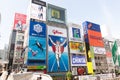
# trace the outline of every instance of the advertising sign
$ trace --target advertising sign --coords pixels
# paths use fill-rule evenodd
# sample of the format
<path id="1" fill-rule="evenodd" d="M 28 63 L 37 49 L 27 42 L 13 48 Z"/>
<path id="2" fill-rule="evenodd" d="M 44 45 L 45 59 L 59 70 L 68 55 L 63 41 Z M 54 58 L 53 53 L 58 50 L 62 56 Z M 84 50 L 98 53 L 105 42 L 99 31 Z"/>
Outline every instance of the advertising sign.
<path id="1" fill-rule="evenodd" d="M 39 66 L 43 66 L 41 65 L 45 66 L 46 64 L 46 38 L 37 37 L 31 36 L 29 36 L 29 40 L 28 51 L 27 61 L 27 65 L 31 65 L 34 66 L 32 65 Z"/>
<path id="2" fill-rule="evenodd" d="M 71 65 L 74 66 L 86 66 L 86 59 L 84 55 L 76 54 L 72 54 L 72 60 Z"/>
<path id="3" fill-rule="evenodd" d="M 30 30 L 29 34 L 30 36 L 41 37 L 45 38 L 46 36 L 46 24 L 42 22 L 38 22 L 34 20 L 30 20 L 30 28 L 29 32 Z"/>
<path id="4" fill-rule="evenodd" d="M 18 30 L 25 31 L 26 29 L 26 20 L 27 16 L 23 14 L 19 13 L 15 13 L 14 22 L 13 30 L 14 28 L 14 30 Z"/>
<path id="5" fill-rule="evenodd" d="M 28 69 L 39 69 L 43 70 L 46 69 L 46 66 L 27 66 Z"/>
<path id="6" fill-rule="evenodd" d="M 86 21 L 83 23 L 84 29 L 89 30 L 98 31 L 96 32 L 101 32 L 100 27 L 100 25 L 90 22 Z"/>
<path id="7" fill-rule="evenodd" d="M 103 47 L 104 47 L 104 43 L 102 39 L 102 36 L 100 32 L 97 32 L 92 30 L 88 30 L 88 35 L 90 46 Z"/>
<path id="8" fill-rule="evenodd" d="M 112 53 L 107 51 L 106 54 L 107 59 L 108 58 L 112 58 Z"/>
<path id="9" fill-rule="evenodd" d="M 53 21 L 54 22 L 66 24 L 66 18 L 65 13 L 66 15 L 66 10 L 63 8 L 49 4 L 48 5 L 48 9 L 47 14 L 48 12 L 47 16 L 48 14 L 48 21 Z"/>
<path id="10" fill-rule="evenodd" d="M 84 37 L 84 41 L 87 43 L 89 43 L 88 37 L 88 33 L 87 24 L 85 22 L 81 25 L 83 25 L 83 29 Z"/>
<path id="11" fill-rule="evenodd" d="M 46 60 L 46 38 L 42 38 L 38 37 L 29 36 L 29 44 L 28 55 L 28 59 L 33 60 Z"/>
<path id="12" fill-rule="evenodd" d="M 70 49 L 70 53 L 75 53 L 79 54 L 83 53 L 84 55 L 85 49 L 84 44 L 83 43 L 75 42 L 69 42 Z"/>
<path id="13" fill-rule="evenodd" d="M 93 73 L 93 67 L 92 62 L 87 62 L 88 73 Z"/>
<path id="14" fill-rule="evenodd" d="M 72 25 L 69 26 L 69 40 L 72 41 L 80 42 L 81 40 L 81 33 L 80 29 L 81 31 L 80 26 L 72 24 Z"/>
<path id="15" fill-rule="evenodd" d="M 85 43 L 86 47 L 85 45 L 86 50 L 87 62 L 91 62 L 92 60 L 91 61 L 92 55 L 91 54 L 90 47 L 89 43 Z"/>
<path id="16" fill-rule="evenodd" d="M 30 18 L 37 19 L 37 20 L 46 21 L 46 3 L 42 1 L 38 0 L 32 0 L 30 12 Z"/>
<path id="17" fill-rule="evenodd" d="M 106 52 L 105 48 L 97 47 L 93 47 L 95 55 L 96 54 L 105 54 Z"/>
<path id="18" fill-rule="evenodd" d="M 59 72 L 68 71 L 69 70 L 69 66 L 68 53 L 68 48 L 67 44 L 68 46 L 67 41 L 67 33 L 66 29 L 62 28 L 60 28 L 48 26 L 48 35 L 49 33 L 48 40 L 48 72 Z"/>

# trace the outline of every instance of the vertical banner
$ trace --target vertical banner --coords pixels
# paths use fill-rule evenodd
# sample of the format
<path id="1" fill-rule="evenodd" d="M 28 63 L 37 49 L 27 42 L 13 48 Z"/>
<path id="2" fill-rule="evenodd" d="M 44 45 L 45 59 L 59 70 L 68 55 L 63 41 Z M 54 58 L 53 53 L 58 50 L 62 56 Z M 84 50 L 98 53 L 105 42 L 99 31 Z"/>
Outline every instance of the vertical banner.
<path id="1" fill-rule="evenodd" d="M 15 13 L 14 22 L 13 30 L 14 28 L 14 30 L 18 30 L 25 31 L 26 29 L 26 20 L 27 16 L 23 14 L 17 13 Z"/>
<path id="2" fill-rule="evenodd" d="M 114 63 L 115 65 L 117 58 L 117 52 L 118 48 L 117 43 L 115 40 L 113 47 L 112 48 L 112 55 Z"/>
<path id="3" fill-rule="evenodd" d="M 37 20 L 46 21 L 46 2 L 45 2 L 38 0 L 32 0 L 30 14 L 30 18 L 37 19 Z"/>
<path id="4" fill-rule="evenodd" d="M 34 20 L 30 20 L 30 24 L 29 37 L 28 53 L 28 60 L 27 64 L 29 65 L 33 65 L 31 66 L 36 65 L 34 66 L 38 65 L 36 66 L 42 65 L 46 65 L 46 24 L 42 23 L 43 22 L 38 22 Z"/>
<path id="5" fill-rule="evenodd" d="M 62 28 L 55 27 L 49 26 L 48 27 L 48 72 L 60 72 L 67 71 L 69 70 L 69 66 L 68 51 L 67 36 L 67 32 L 66 29 Z"/>
<path id="6" fill-rule="evenodd" d="M 87 62 L 88 73 L 91 73 L 89 74 L 93 73 L 93 67 L 92 62 Z"/>

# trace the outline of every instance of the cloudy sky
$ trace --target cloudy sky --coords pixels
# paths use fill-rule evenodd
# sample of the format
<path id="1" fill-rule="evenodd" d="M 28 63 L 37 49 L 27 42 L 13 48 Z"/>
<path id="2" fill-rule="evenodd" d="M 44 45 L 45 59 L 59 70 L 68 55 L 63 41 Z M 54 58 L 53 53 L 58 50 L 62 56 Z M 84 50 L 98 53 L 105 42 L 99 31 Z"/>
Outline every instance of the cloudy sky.
<path id="1" fill-rule="evenodd" d="M 112 36 L 116 38 L 120 38 L 120 26 L 119 28 L 120 22 L 120 4 L 119 6 L 120 0 L 42 0 L 45 1 L 48 3 L 50 3 L 67 9 L 67 22 L 73 22 L 77 24 L 81 24 L 82 22 L 87 21 L 93 22 L 101 25 L 101 29 L 102 29 L 103 36 Z M 26 14 L 29 3 L 30 0 L 0 0 L 0 12 L 2 16 L 0 27 L 0 49 L 3 49 L 5 44 L 8 44 L 9 40 L 9 38 L 13 25 L 14 19 L 14 15 L 17 11 L 17 13 L 21 13 Z"/>

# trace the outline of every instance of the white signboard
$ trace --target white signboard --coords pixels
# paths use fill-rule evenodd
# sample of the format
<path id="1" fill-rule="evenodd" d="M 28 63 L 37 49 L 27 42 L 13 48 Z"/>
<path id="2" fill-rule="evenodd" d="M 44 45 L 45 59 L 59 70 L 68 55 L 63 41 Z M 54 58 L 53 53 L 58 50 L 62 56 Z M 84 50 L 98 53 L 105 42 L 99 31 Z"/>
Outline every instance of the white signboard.
<path id="1" fill-rule="evenodd" d="M 93 47 L 95 55 L 96 54 L 105 54 L 106 52 L 105 48 L 97 47 Z"/>
<path id="2" fill-rule="evenodd" d="M 31 5 L 30 14 L 30 18 L 37 19 L 37 20 L 46 21 L 46 7 L 44 6 L 32 3 Z"/>
<path id="3" fill-rule="evenodd" d="M 69 26 L 69 39 L 70 41 L 81 42 L 82 41 L 81 30 L 80 26 L 78 25 L 72 24 L 70 25 Z"/>
<path id="4" fill-rule="evenodd" d="M 49 28 L 48 33 L 50 35 L 58 36 L 67 37 L 67 30 L 65 28 L 61 28 L 50 26 L 48 26 L 48 30 Z"/>

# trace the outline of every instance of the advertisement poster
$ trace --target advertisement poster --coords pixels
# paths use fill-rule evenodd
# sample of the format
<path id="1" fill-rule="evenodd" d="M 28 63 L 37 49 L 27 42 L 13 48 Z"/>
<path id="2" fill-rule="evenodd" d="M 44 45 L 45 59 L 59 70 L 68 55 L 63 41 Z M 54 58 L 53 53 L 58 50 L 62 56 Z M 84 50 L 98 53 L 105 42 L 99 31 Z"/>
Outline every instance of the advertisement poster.
<path id="1" fill-rule="evenodd" d="M 101 32 L 100 25 L 90 22 L 86 21 L 83 23 L 83 27 L 86 27 L 84 29 L 88 30 L 92 30 L 97 32 Z"/>
<path id="2" fill-rule="evenodd" d="M 49 4 L 48 5 L 48 10 L 47 8 L 48 12 L 47 10 L 48 21 L 53 21 L 54 22 L 66 24 L 66 18 L 65 13 L 66 15 L 66 9 L 56 6 Z"/>
<path id="3" fill-rule="evenodd" d="M 79 30 L 81 30 L 79 25 L 71 24 L 69 26 L 69 39 L 70 41 L 81 42 L 82 38 L 81 37 L 81 31 Z"/>
<path id="4" fill-rule="evenodd" d="M 92 30 L 88 30 L 88 35 L 90 46 L 91 46 L 104 47 L 104 43 L 102 37 L 101 32 L 97 32 Z"/>
<path id="5" fill-rule="evenodd" d="M 14 30 L 18 30 L 25 31 L 26 29 L 26 20 L 27 16 L 24 14 L 19 13 L 15 13 L 14 22 L 13 30 L 14 28 Z"/>
<path id="6" fill-rule="evenodd" d="M 88 73 L 94 73 L 93 70 L 93 66 L 92 62 L 87 62 L 87 65 Z"/>
<path id="7" fill-rule="evenodd" d="M 96 54 L 105 54 L 106 52 L 105 48 L 97 47 L 93 47 L 95 55 Z"/>
<path id="8" fill-rule="evenodd" d="M 71 53 L 73 53 L 82 54 L 80 53 L 85 54 L 85 48 L 83 43 L 77 42 L 69 42 L 70 52 Z"/>
<path id="9" fill-rule="evenodd" d="M 67 33 L 66 29 L 62 28 L 60 28 L 48 26 L 48 35 L 49 33 L 48 40 L 48 72 L 62 72 L 70 70 L 69 69 L 69 65 L 68 54 L 68 50 L 67 37 Z"/>
<path id="10" fill-rule="evenodd" d="M 34 20 L 31 19 L 30 22 L 30 27 L 29 34 L 30 36 L 41 37 L 45 38 L 46 36 L 46 24 L 42 22 L 38 22 Z"/>
<path id="11" fill-rule="evenodd" d="M 72 54 L 72 59 L 71 57 L 72 60 L 71 65 L 74 66 L 86 66 L 86 60 L 85 55 L 76 54 Z"/>
<path id="12" fill-rule="evenodd" d="M 46 3 L 42 1 L 38 0 L 33 0 L 31 4 L 30 14 L 30 18 L 36 19 L 42 21 L 46 21 Z"/>
<path id="13" fill-rule="evenodd" d="M 41 65 L 39 64 L 44 65 L 46 64 L 46 38 L 35 37 L 33 36 L 29 36 L 29 41 L 28 54 L 28 64 L 34 64 L 34 65 L 38 64 Z"/>

